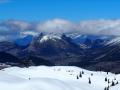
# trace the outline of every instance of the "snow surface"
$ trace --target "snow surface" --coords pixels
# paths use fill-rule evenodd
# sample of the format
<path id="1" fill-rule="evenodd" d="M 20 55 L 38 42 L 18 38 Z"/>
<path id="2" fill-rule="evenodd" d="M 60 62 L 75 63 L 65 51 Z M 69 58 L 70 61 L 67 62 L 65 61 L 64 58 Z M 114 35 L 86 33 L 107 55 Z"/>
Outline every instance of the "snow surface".
<path id="1" fill-rule="evenodd" d="M 77 67 L 73 67 L 57 66 L 53 67 L 39 66 L 37 67 L 33 66 L 35 67 L 24 68 L 14 67 L 8 68 L 1 70 L 0 71 L 0 90 L 104 90 L 104 88 L 108 86 L 107 82 L 105 82 L 105 77 L 109 78 L 111 83 L 112 79 L 113 80 L 116 82 L 118 80 L 119 82 L 120 78 L 120 75 L 117 75 L 110 73 L 107 74 L 106 72 L 96 72 L 85 70 Z M 110 87 L 110 90 L 120 90 L 120 84 L 115 85 L 117 86 Z M 76 78 L 82 70 L 83 72 L 84 70 L 84 74 L 82 74 L 82 79 L 80 76 L 79 79 Z M 88 83 L 88 78 L 92 79 L 91 80 L 91 84 Z M 113 79 L 116 78 L 116 80 Z M 109 86 L 111 84 L 110 82 Z M 93 73 L 93 77 L 92 75 Z"/>
<path id="2" fill-rule="evenodd" d="M 117 37 L 109 41 L 106 45 L 112 45 L 119 44 L 120 42 L 120 37 Z"/>

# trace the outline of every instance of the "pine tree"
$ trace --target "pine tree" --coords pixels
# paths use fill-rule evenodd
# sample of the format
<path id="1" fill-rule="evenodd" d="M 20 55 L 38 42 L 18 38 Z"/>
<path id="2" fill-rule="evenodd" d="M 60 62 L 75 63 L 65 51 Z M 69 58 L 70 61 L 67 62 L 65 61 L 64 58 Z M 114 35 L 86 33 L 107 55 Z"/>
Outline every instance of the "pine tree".
<path id="1" fill-rule="evenodd" d="M 105 90 L 107 90 L 106 86 L 104 89 Z"/>
<path id="2" fill-rule="evenodd" d="M 109 90 L 109 86 L 105 89 L 108 90 Z"/>
<path id="3" fill-rule="evenodd" d="M 113 80 L 111 86 L 115 86 L 115 84 Z"/>
<path id="4" fill-rule="evenodd" d="M 110 81 L 108 78 L 108 83 L 109 85 Z"/>
<path id="5" fill-rule="evenodd" d="M 82 74 L 84 74 L 84 71 L 82 71 Z"/>
<path id="6" fill-rule="evenodd" d="M 80 71 L 79 77 L 83 78 L 82 77 L 82 73 Z"/>
<path id="7" fill-rule="evenodd" d="M 118 84 L 118 81 L 115 83 Z"/>
<path id="8" fill-rule="evenodd" d="M 91 73 L 91 76 L 93 76 L 93 73 Z"/>
<path id="9" fill-rule="evenodd" d="M 105 79 L 105 82 L 107 82 L 107 76 Z"/>
<path id="10" fill-rule="evenodd" d="M 108 71 L 107 74 L 108 76 Z"/>
<path id="11" fill-rule="evenodd" d="M 89 82 L 87 83 L 91 84 L 91 80 L 89 76 L 88 80 L 89 78 Z"/>
<path id="12" fill-rule="evenodd" d="M 78 75 L 77 78 L 78 79 L 79 79 Z"/>

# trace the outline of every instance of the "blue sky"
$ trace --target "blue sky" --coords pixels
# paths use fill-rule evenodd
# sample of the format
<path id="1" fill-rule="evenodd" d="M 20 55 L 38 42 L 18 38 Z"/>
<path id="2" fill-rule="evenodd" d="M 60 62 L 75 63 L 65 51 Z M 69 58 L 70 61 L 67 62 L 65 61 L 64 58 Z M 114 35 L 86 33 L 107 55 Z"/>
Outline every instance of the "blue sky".
<path id="1" fill-rule="evenodd" d="M 85 20 L 102 19 L 116 19 L 120 18 L 120 1 L 118 0 L 0 0 L 0 20 L 15 19 L 19 20 L 32 21 L 42 21 L 50 19 L 59 18 L 65 19 L 77 22 L 81 20 Z"/>

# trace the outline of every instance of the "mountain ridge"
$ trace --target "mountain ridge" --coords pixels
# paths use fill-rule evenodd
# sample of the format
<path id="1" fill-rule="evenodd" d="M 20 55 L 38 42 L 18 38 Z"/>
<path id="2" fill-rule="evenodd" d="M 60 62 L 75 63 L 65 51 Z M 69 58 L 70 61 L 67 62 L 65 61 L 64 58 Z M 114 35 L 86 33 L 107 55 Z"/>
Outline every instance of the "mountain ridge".
<path id="1" fill-rule="evenodd" d="M 101 36 L 97 37 L 97 36 L 86 35 L 84 36 L 83 34 L 81 38 L 81 34 L 77 36 L 76 34 L 71 36 L 72 35 L 64 34 L 60 35 L 54 34 L 48 34 L 40 33 L 39 35 L 31 38 L 32 40 L 23 47 L 24 46 L 20 44 L 16 44 L 16 42 L 0 42 L 0 50 L 8 53 L 20 59 L 21 60 L 27 60 L 29 61 L 34 58 L 30 58 L 31 56 L 37 58 L 39 59 L 37 60 L 41 60 L 41 58 L 47 61 L 51 65 L 63 65 L 67 66 L 68 65 L 77 66 L 88 69 L 93 70 L 98 70 L 109 71 L 119 73 L 120 71 L 118 68 L 119 67 L 118 65 L 120 56 L 119 47 L 119 43 L 120 42 L 116 43 L 117 41 L 113 39 L 118 39 L 119 41 L 119 37 L 111 36 Z M 84 39 L 84 42 L 77 42 L 73 41 L 75 40 L 74 36 L 78 38 L 79 36 L 81 41 L 82 40 Z M 26 38 L 23 38 L 22 40 L 26 40 Z M 109 68 L 106 68 L 106 66 L 109 66 Z M 108 43 L 111 42 L 114 41 L 113 43 Z M 113 69 L 110 67 L 114 67 Z M 32 61 L 35 62 L 35 60 Z M 32 62 L 31 65 L 33 65 Z M 92 38 L 95 37 L 97 38 Z M 21 39 L 17 39 L 20 40 L 21 40 Z"/>

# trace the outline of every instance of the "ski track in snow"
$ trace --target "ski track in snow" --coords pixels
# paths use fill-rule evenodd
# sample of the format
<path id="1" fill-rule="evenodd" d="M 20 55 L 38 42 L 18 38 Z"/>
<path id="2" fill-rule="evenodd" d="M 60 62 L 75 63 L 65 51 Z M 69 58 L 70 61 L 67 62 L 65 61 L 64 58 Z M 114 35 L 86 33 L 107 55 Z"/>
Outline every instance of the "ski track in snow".
<path id="1" fill-rule="evenodd" d="M 107 82 L 105 82 L 105 77 L 109 78 L 111 82 L 113 80 L 116 82 L 114 79 L 115 77 L 116 79 L 116 80 L 120 81 L 120 76 L 119 74 L 117 75 L 110 73 L 107 74 L 106 72 L 95 72 L 82 69 L 77 67 L 63 66 L 56 66 L 52 67 L 40 66 L 36 67 L 32 66 L 34 67 L 24 68 L 14 67 L 3 69 L 5 70 L 0 70 L 0 90 L 104 90 L 104 88 L 108 86 Z M 110 88 L 110 90 L 120 90 L 120 84 L 118 84 Z M 81 73 L 79 72 L 84 71 L 84 75 L 83 73 L 81 78 L 80 76 L 78 80 L 77 77 L 77 76 Z M 88 83 L 89 79 L 88 81 L 89 76 L 91 80 L 91 84 Z M 93 76 L 91 75 L 92 73 L 93 75 Z"/>

